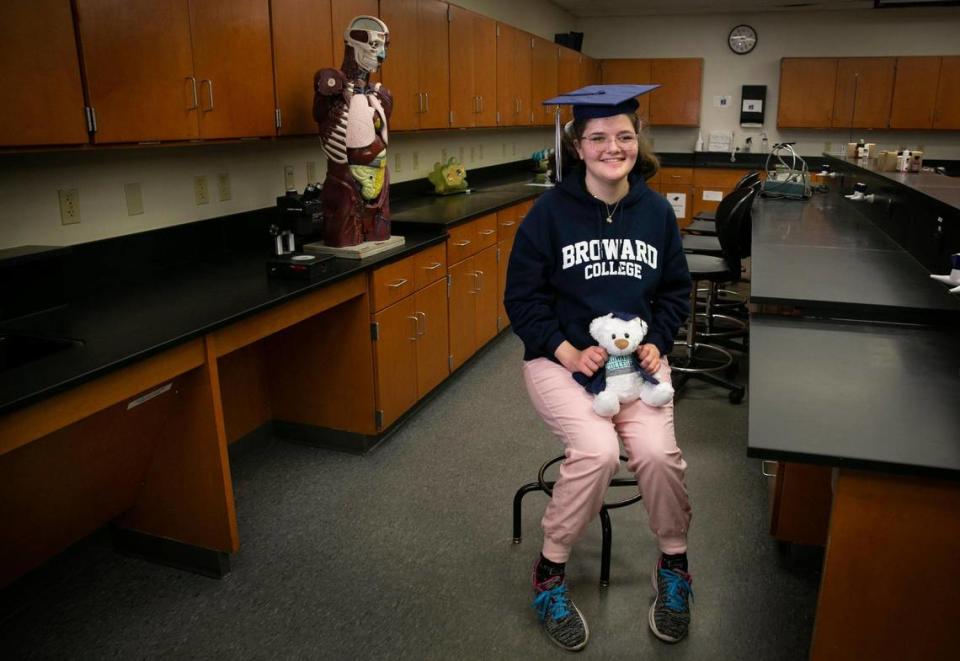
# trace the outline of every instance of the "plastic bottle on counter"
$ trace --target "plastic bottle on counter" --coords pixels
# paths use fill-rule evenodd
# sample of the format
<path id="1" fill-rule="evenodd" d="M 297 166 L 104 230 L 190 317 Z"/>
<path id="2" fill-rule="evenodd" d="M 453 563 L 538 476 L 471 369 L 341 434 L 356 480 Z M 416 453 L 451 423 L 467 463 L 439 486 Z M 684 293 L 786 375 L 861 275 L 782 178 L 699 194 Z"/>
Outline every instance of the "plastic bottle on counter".
<path id="1" fill-rule="evenodd" d="M 699 131 L 697 140 L 695 144 L 695 152 L 703 152 L 704 143 L 702 135 L 702 131 Z"/>
<path id="2" fill-rule="evenodd" d="M 761 154 L 767 154 L 769 147 L 768 139 L 766 133 L 762 133 L 761 148 Z"/>
<path id="3" fill-rule="evenodd" d="M 858 159 L 864 159 L 868 157 L 868 150 L 865 143 L 861 137 L 857 144 L 856 155 Z"/>

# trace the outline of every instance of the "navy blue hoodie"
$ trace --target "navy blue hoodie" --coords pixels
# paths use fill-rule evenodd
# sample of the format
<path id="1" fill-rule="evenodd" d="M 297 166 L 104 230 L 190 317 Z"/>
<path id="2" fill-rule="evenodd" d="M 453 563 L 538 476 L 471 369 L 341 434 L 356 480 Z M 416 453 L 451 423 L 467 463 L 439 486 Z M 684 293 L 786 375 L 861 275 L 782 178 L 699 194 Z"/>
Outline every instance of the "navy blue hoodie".
<path id="1" fill-rule="evenodd" d="M 565 339 L 580 350 L 597 343 L 587 332 L 591 319 L 610 312 L 635 313 L 647 321 L 650 328 L 644 341 L 655 344 L 663 356 L 670 353 L 677 330 L 688 315 L 691 284 L 675 214 L 666 199 L 650 190 L 638 173 L 629 174 L 630 189 L 613 215 L 613 223 L 606 223 L 607 207 L 587 192 L 582 165 L 538 199 L 519 228 L 509 262 L 504 302 L 513 329 L 525 345 L 524 361 L 544 356 L 556 362 L 554 352 Z"/>

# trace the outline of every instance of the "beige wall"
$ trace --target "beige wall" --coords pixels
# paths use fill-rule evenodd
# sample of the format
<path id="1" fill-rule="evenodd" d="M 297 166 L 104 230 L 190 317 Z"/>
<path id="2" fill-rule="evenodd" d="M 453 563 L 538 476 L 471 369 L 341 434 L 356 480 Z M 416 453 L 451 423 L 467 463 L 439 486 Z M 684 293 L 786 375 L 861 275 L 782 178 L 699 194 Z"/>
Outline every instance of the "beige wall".
<path id="1" fill-rule="evenodd" d="M 761 130 L 740 128 L 738 107 L 742 84 L 767 84 L 766 132 L 771 143 L 796 140 L 803 155 L 836 150 L 849 140 L 862 137 L 885 148 L 922 146 L 928 158 L 960 159 L 960 132 L 929 132 L 776 130 L 779 58 L 799 56 L 840 56 L 960 54 L 960 8 L 920 10 L 888 10 L 783 12 L 590 19 L 580 20 L 576 29 L 585 33 L 583 52 L 598 58 L 629 57 L 704 57 L 701 126 L 705 141 L 710 130 L 734 130 L 736 145 L 742 146 L 746 136 L 753 136 L 756 150 Z M 692 151 L 697 138 L 697 129 L 653 129 L 655 148 L 659 151 Z M 758 30 L 758 43 L 753 52 L 743 56 L 732 53 L 726 45 L 728 32 L 739 23 L 748 23 Z M 732 96 L 733 107 L 714 108 L 714 96 Z"/>
<path id="2" fill-rule="evenodd" d="M 527 31 L 553 41 L 555 33 L 565 33 L 575 29 L 575 21 L 574 17 L 546 0 L 457 0 L 451 3 L 484 15 L 492 17 L 507 24 Z"/>

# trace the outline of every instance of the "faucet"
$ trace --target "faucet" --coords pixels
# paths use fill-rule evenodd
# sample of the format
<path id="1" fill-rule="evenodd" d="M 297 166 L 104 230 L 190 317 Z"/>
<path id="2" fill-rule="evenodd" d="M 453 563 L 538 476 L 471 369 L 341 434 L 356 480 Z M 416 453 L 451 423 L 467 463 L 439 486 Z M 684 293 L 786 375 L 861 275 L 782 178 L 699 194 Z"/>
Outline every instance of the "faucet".
<path id="1" fill-rule="evenodd" d="M 736 147 L 731 150 L 730 160 L 731 164 L 736 162 L 736 157 L 735 159 L 736 152 L 740 151 L 740 147 Z"/>

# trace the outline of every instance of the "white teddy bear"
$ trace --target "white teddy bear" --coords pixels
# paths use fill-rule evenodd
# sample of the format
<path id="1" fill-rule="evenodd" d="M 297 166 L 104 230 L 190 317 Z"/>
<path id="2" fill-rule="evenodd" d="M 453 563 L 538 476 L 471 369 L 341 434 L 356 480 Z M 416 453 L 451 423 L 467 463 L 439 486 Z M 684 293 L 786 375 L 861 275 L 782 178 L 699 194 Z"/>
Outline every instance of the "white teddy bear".
<path id="1" fill-rule="evenodd" d="M 597 385 L 588 389 L 595 394 L 593 409 L 599 416 L 612 417 L 620 411 L 620 404 L 640 399 L 650 406 L 661 407 L 672 401 L 675 389 L 667 382 L 661 382 L 641 369 L 635 353 L 647 333 L 647 324 L 639 317 L 611 313 L 594 319 L 589 326 L 590 335 L 607 351 L 609 357 L 604 367 L 605 373 L 593 382 Z"/>

